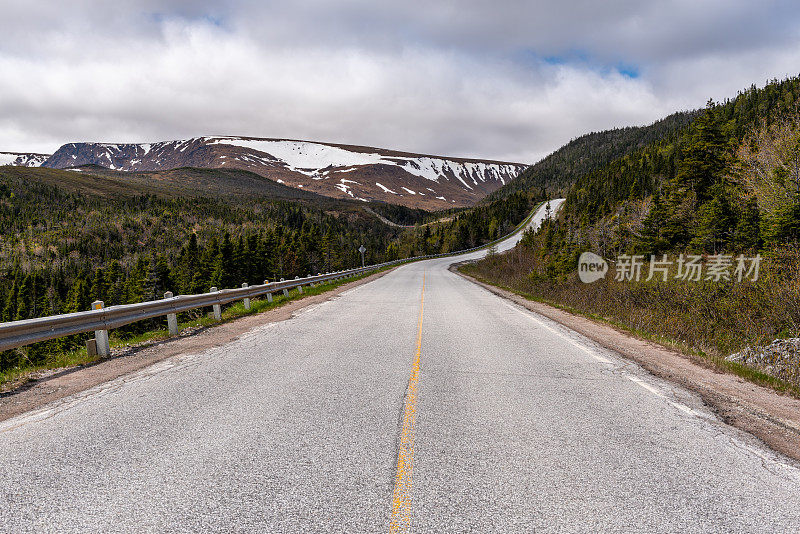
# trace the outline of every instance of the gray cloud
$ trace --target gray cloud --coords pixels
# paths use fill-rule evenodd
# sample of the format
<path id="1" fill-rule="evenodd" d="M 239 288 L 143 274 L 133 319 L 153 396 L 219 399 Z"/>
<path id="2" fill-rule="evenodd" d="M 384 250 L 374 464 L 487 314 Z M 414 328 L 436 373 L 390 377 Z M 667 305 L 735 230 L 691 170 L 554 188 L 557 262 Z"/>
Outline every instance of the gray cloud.
<path id="1" fill-rule="evenodd" d="M 677 109 L 700 107 L 708 97 L 723 98 L 752 83 L 795 74 L 800 61 L 800 9 L 788 1 L 698 0 L 596 2 L 592 1 L 550 2 L 409 1 L 388 6 L 360 0 L 337 2 L 160 2 L 145 0 L 116 3 L 98 1 L 38 2 L 11 0 L 0 9 L 0 150 L 49 151 L 74 140 L 147 141 L 211 134 L 232 134 L 300 138 L 381 146 L 412 151 L 532 162 L 575 136 L 593 130 L 650 122 Z"/>

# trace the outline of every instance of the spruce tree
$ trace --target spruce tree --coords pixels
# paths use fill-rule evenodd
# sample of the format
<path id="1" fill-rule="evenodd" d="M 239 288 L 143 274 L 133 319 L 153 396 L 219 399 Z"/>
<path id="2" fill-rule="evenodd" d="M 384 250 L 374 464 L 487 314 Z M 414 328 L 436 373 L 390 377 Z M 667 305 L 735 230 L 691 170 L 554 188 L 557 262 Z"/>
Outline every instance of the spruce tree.
<path id="1" fill-rule="evenodd" d="M 704 113 L 696 119 L 690 130 L 690 135 L 682 151 L 683 158 L 679 165 L 676 176 L 676 182 L 682 187 L 695 193 L 698 203 L 702 204 L 712 197 L 711 188 L 719 182 L 726 167 L 726 143 L 715 115 L 715 106 L 713 101 L 709 101 Z"/>
<path id="2" fill-rule="evenodd" d="M 6 322 L 15 320 L 17 315 L 17 297 L 19 289 L 17 279 L 18 273 L 16 273 L 9 291 L 7 293 L 2 313 L 2 318 L 3 322 Z"/>
<path id="3" fill-rule="evenodd" d="M 690 244 L 698 250 L 715 253 L 722 251 L 730 240 L 737 223 L 735 213 L 731 206 L 727 191 L 722 184 L 718 183 L 712 189 L 711 193 L 713 197 L 700 208 L 694 229 L 694 236 Z"/>
<path id="4" fill-rule="evenodd" d="M 761 234 L 761 218 L 756 199 L 751 197 L 746 203 L 739 218 L 734 234 L 732 244 L 737 251 L 754 251 L 760 249 L 762 243 Z"/>
<path id="5" fill-rule="evenodd" d="M 22 320 L 32 318 L 32 304 L 35 297 L 34 293 L 32 276 L 29 274 L 25 275 L 17 293 L 16 310 L 16 314 L 13 320 Z"/>
<path id="6" fill-rule="evenodd" d="M 92 279 L 91 294 L 94 299 L 104 301 L 106 305 L 108 305 L 107 298 L 108 289 L 105 273 L 102 268 L 97 268 Z"/>
<path id="7" fill-rule="evenodd" d="M 667 219 L 667 212 L 666 208 L 662 202 L 660 192 L 657 191 L 653 196 L 651 209 L 643 221 L 643 228 L 640 235 L 637 239 L 637 249 L 646 255 L 663 253 L 668 247 L 669 243 L 663 234 L 664 225 Z"/>

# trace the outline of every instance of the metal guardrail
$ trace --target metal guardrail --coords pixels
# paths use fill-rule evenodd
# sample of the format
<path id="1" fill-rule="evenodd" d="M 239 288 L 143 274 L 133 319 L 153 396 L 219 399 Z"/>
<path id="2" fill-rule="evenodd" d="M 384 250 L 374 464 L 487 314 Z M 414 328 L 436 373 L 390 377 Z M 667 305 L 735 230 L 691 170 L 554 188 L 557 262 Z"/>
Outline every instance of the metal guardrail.
<path id="1" fill-rule="evenodd" d="M 460 251 L 401 259 L 374 265 L 303 278 L 193 295 L 182 295 L 149 302 L 102 307 L 102 302 L 96 302 L 98 309 L 10 322 L 0 324 L 0 351 L 16 348 L 35 343 L 87 332 L 96 332 L 97 350 L 100 355 L 109 355 L 107 331 L 143 320 L 165 316 L 170 317 L 182 312 L 205 307 L 214 307 L 217 315 L 221 305 L 242 300 L 249 304 L 250 299 L 272 294 L 305 286 L 347 278 L 391 266 L 422 260 L 459 255 L 488 248 L 515 235 L 526 227 L 540 206 L 536 207 L 525 220 L 507 235 L 487 244 Z M 176 324 L 173 317 L 171 323 Z"/>

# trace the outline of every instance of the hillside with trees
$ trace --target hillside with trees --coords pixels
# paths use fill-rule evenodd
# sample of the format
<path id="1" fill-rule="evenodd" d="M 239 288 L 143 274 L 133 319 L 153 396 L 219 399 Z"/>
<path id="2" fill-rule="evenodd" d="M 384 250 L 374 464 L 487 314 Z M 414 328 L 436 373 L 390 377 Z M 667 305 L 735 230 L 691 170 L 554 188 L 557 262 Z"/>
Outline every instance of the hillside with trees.
<path id="1" fill-rule="evenodd" d="M 546 189 L 552 197 L 564 195 L 576 180 L 588 173 L 601 168 L 620 158 L 658 142 L 672 142 L 697 117 L 698 111 L 675 113 L 648 126 L 619 128 L 598 132 L 593 132 L 580 136 L 525 170 L 518 177 L 487 197 L 489 201 L 504 198 L 514 192 Z"/>
<path id="2" fill-rule="evenodd" d="M 736 97 L 720 103 L 709 102 L 690 124 L 674 134 L 657 140 L 609 163 L 593 164 L 570 185 L 562 212 L 534 234 L 527 234 L 513 254 L 492 257 L 468 269 L 472 273 L 531 296 L 612 322 L 716 357 L 783 337 L 800 336 L 800 120 L 800 78 L 796 77 L 741 91 Z M 645 281 L 650 258 L 662 259 L 665 253 L 674 261 L 680 257 L 698 257 L 703 269 L 720 260 L 730 267 L 729 276 L 705 277 L 689 282 L 682 280 L 676 264 L 663 276 Z M 582 284 L 577 277 L 578 257 L 588 250 L 610 260 L 610 275 L 595 284 Z M 638 255 L 644 264 L 640 283 L 616 277 L 614 258 Z M 738 258 L 761 258 L 759 276 L 743 281 L 732 274 Z"/>
<path id="3" fill-rule="evenodd" d="M 762 89 L 753 87 L 722 103 L 709 102 L 697 119 L 674 140 L 661 140 L 579 177 L 568 191 L 564 214 L 559 224 L 571 249 L 593 249 L 616 254 L 628 251 L 646 254 L 680 250 L 710 253 L 750 251 L 774 248 L 797 240 L 798 188 L 798 153 L 800 78 L 772 82 Z"/>
<path id="4" fill-rule="evenodd" d="M 349 268 L 360 264 L 359 245 L 365 245 L 367 264 L 419 255 L 453 251 L 483 244 L 513 230 L 540 198 L 523 192 L 473 210 L 454 210 L 438 213 L 383 203 L 367 204 L 373 211 L 406 225 L 429 223 L 409 229 L 388 225 L 364 209 L 363 202 L 332 199 L 278 184 L 248 171 L 183 168 L 168 171 L 128 173 L 93 167 L 70 170 L 0 166 L 0 320 L 6 322 L 89 309 L 94 299 L 112 305 L 161 299 L 166 290 L 178 295 L 205 292 L 211 287 L 227 288 Z M 27 362 L 35 365 L 54 353 L 81 346 L 84 335 L 0 353 L 0 372 Z M 118 336 L 134 335 L 156 326 L 150 320 L 117 330 Z"/>
<path id="5" fill-rule="evenodd" d="M 222 288 L 349 268 L 361 263 L 357 249 L 362 243 L 367 249 L 367 262 L 384 261 L 389 243 L 398 237 L 399 231 L 382 223 L 357 205 L 293 191 L 272 191 L 243 200 L 241 195 L 206 196 L 165 193 L 163 185 L 58 170 L 12 167 L 0 167 L 0 317 L 4 322 L 87 309 L 96 298 L 110 305 L 159 299 L 167 289 L 177 294 L 203 293 L 213 286 Z M 16 365 L 20 357 L 38 358 L 55 345 L 73 344 L 78 341 L 68 339 L 21 351 L 10 351 L 0 356 L 0 370 Z M 127 328 L 132 333 L 152 326 L 145 322 Z M 184 171 L 193 176 L 210 172 L 206 170 Z M 221 180 L 232 179 L 223 173 Z"/>

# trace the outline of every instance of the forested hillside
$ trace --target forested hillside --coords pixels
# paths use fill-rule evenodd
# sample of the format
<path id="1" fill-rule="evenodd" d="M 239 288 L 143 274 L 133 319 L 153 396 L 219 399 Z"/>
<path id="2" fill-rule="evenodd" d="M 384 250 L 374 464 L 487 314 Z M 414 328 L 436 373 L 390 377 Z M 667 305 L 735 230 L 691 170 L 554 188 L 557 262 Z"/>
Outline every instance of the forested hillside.
<path id="1" fill-rule="evenodd" d="M 336 200 L 281 185 L 243 170 L 180 169 L 146 173 L 125 173 L 90 167 L 69 171 L 42 168 L 0 167 L 0 321 L 11 321 L 89 309 L 91 302 L 98 299 L 109 305 L 139 302 L 162 298 L 165 291 L 181 294 L 205 292 L 211 287 L 227 288 L 353 267 L 360 264 L 359 245 L 365 245 L 367 263 L 469 248 L 496 239 L 514 228 L 526 215 L 539 196 L 521 193 L 473 210 L 437 213 L 375 202 L 369 207 L 402 224 L 432 223 L 407 230 L 386 224 L 365 210 L 362 202 Z M 80 338 L 57 341 L 0 354 L 0 371 L 18 365 L 23 358 L 36 363 L 48 353 L 80 345 Z M 133 334 L 153 326 L 148 321 L 118 330 L 119 335 Z M 444 222 L 430 223 L 444 217 Z"/>
<path id="2" fill-rule="evenodd" d="M 641 332 L 688 345 L 692 349 L 723 356 L 748 345 L 766 344 L 776 337 L 800 336 L 800 109 L 800 78 L 792 78 L 741 91 L 735 98 L 719 103 L 710 102 L 692 123 L 674 135 L 664 137 L 611 162 L 587 166 L 595 168 L 578 176 L 566 195 L 567 200 L 559 217 L 544 224 L 537 234 L 527 235 L 513 255 L 489 258 L 472 268 L 471 272 L 534 297 L 598 316 Z M 681 254 L 696 256 L 705 270 L 714 261 L 729 262 L 728 276 L 702 277 L 690 282 L 680 278 L 676 261 Z M 587 250 L 609 259 L 611 275 L 593 284 L 582 284 L 577 277 L 578 257 Z M 641 281 L 636 282 L 616 276 L 614 258 L 640 254 L 644 264 Z M 732 275 L 737 256 L 763 258 L 757 278 L 743 281 Z M 672 261 L 669 273 L 646 281 L 651 254 L 660 259 L 666 253 Z M 800 374 L 790 379 L 800 385 Z"/>
<path id="3" fill-rule="evenodd" d="M 800 78 L 772 82 L 762 89 L 752 87 L 735 98 L 719 104 L 711 102 L 698 118 L 675 139 L 656 142 L 579 177 L 569 191 L 562 220 L 557 224 L 565 245 L 560 251 L 590 249 L 617 254 L 628 251 L 647 254 L 675 250 L 687 250 L 710 253 L 725 251 L 753 251 L 794 242 L 798 239 L 798 194 L 800 188 L 798 155 Z"/>
<path id="4" fill-rule="evenodd" d="M 694 119 L 699 112 L 678 112 L 648 126 L 622 128 L 590 133 L 580 136 L 522 172 L 520 176 L 489 196 L 488 200 L 503 198 L 514 192 L 535 189 L 546 189 L 552 197 L 563 196 L 577 179 L 589 172 L 599 169 L 613 161 L 654 143 L 663 141 L 672 142 Z"/>
<path id="5" fill-rule="evenodd" d="M 545 198 L 541 191 L 533 192 L 517 192 L 504 199 L 494 201 L 485 205 L 479 205 L 468 210 L 452 214 L 449 220 L 417 228 L 403 234 L 389 245 L 388 256 L 394 258 L 452 252 L 466 249 L 481 245 L 499 238 L 511 232 L 530 212 L 535 206 Z"/>
<path id="6" fill-rule="evenodd" d="M 62 312 L 84 310 L 94 298 L 115 304 L 159 298 L 167 289 L 179 294 L 208 290 L 213 285 L 225 287 L 304 275 L 354 266 L 360 259 L 356 248 L 363 243 L 368 249 L 367 260 L 380 261 L 397 232 L 355 206 L 326 199 L 322 204 L 284 201 L 250 196 L 246 202 L 236 197 L 167 196 L 153 193 L 140 184 L 117 182 L 65 171 L 5 167 L 0 170 L 0 294 L 2 298 L 2 319 L 6 321 Z"/>

